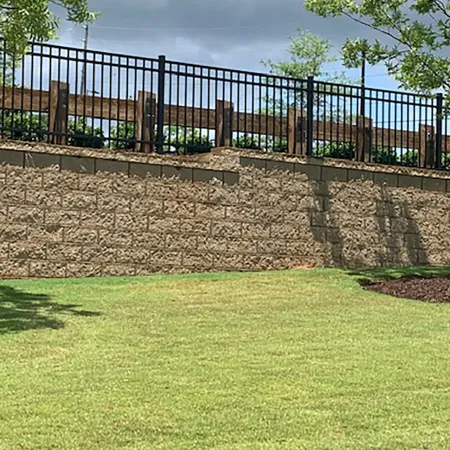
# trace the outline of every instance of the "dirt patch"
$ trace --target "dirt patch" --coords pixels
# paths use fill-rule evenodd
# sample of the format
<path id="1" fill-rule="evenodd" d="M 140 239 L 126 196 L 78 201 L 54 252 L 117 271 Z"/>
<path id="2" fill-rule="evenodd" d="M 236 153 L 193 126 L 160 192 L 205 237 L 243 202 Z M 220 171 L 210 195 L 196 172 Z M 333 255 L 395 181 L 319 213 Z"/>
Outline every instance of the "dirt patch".
<path id="1" fill-rule="evenodd" d="M 429 278 L 419 277 L 410 277 L 387 281 L 372 283 L 365 285 L 365 289 L 397 297 L 433 303 L 450 303 L 450 276 L 448 277 L 433 277 Z"/>

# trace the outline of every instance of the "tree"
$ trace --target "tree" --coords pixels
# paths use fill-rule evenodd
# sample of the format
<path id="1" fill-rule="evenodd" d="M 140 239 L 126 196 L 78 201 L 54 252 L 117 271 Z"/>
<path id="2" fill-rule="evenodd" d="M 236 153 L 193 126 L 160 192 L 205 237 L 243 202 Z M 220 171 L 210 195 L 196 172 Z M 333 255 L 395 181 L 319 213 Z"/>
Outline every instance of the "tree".
<path id="1" fill-rule="evenodd" d="M 347 40 L 342 49 L 343 60 L 347 67 L 359 67 L 362 53 L 366 54 L 367 61 L 371 64 L 384 63 L 388 72 L 405 88 L 428 94 L 442 87 L 449 101 L 450 97 L 450 60 L 445 54 L 450 46 L 450 2 L 444 0 L 305 0 L 306 9 L 323 17 L 332 17 L 345 16 L 360 24 L 377 31 L 381 38 L 370 42 L 366 39 Z"/>
<path id="2" fill-rule="evenodd" d="M 299 80 L 305 80 L 309 77 L 312 76 L 323 81 L 331 82 L 348 83 L 353 82 L 342 72 L 331 72 L 325 68 L 326 64 L 338 62 L 338 58 L 331 54 L 333 49 L 332 45 L 325 39 L 319 37 L 308 31 L 297 28 L 296 32 L 298 36 L 290 38 L 290 43 L 287 51 L 291 57 L 289 61 L 275 63 L 271 60 L 263 60 L 262 64 L 270 69 L 272 74 L 286 77 L 290 77 Z"/>
<path id="3" fill-rule="evenodd" d="M 98 15 L 89 11 L 88 8 L 87 0 L 0 0 L 0 34 L 6 41 L 6 52 L 10 55 L 18 59 L 25 54 L 30 40 L 43 41 L 47 41 L 55 38 L 59 23 L 59 19 L 55 14 L 51 12 L 49 6 L 53 5 L 62 10 L 67 20 L 78 23 L 92 22 Z"/>
<path id="4" fill-rule="evenodd" d="M 333 48 L 329 41 L 301 28 L 297 28 L 295 37 L 290 37 L 290 43 L 287 50 L 291 58 L 287 61 L 277 63 L 270 60 L 263 60 L 262 64 L 270 69 L 271 74 L 293 79 L 293 86 L 297 87 L 296 101 L 292 101 L 292 90 L 289 99 L 283 98 L 275 102 L 269 103 L 270 112 L 276 114 L 277 111 L 284 110 L 295 105 L 297 109 L 306 109 L 306 82 L 301 83 L 311 76 L 326 83 L 335 83 L 351 85 L 358 81 L 348 77 L 343 71 L 329 71 L 325 65 L 332 63 L 337 63 L 340 59 L 333 55 Z M 318 120 L 345 121 L 350 122 L 354 119 L 344 113 L 331 100 L 331 96 L 336 95 L 334 86 L 330 84 L 323 84 L 321 94 L 316 92 L 314 97 L 315 105 L 314 111 Z M 344 89 L 340 87 L 340 95 L 344 94 Z M 280 108 L 280 102 L 284 103 Z"/>

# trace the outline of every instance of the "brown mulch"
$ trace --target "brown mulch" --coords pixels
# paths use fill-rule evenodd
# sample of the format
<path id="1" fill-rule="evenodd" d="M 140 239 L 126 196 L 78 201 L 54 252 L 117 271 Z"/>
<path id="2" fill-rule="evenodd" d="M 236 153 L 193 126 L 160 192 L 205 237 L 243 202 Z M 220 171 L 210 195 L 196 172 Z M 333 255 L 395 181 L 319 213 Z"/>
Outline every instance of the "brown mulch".
<path id="1" fill-rule="evenodd" d="M 387 281 L 373 283 L 365 285 L 365 289 L 389 295 L 396 297 L 422 301 L 432 303 L 450 303 L 450 277 L 434 277 L 430 278 L 418 277 L 407 277 L 403 278 Z"/>

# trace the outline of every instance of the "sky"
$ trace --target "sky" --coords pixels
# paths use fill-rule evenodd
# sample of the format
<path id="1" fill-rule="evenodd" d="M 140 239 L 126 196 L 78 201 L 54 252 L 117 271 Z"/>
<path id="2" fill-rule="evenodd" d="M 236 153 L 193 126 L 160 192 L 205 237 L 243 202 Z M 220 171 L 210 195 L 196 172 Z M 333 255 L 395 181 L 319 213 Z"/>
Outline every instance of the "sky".
<path id="1" fill-rule="evenodd" d="M 323 19 L 306 11 L 302 0 L 90 0 L 90 9 L 101 12 L 100 18 L 90 29 L 89 48 L 99 50 L 151 57 L 165 54 L 168 59 L 236 69 L 267 72 L 261 63 L 261 59 L 286 60 L 290 36 L 294 36 L 296 27 L 308 30 L 330 41 L 334 47 L 337 56 L 340 47 L 347 37 L 371 36 L 368 29 L 345 18 Z M 81 48 L 84 31 L 81 26 L 62 21 L 58 43 Z M 387 76 L 383 67 L 368 67 L 367 86 L 391 89 L 397 88 L 396 82 Z M 331 72 L 342 68 L 340 63 L 332 63 L 327 67 Z M 359 70 L 352 70 L 347 73 L 357 79 Z"/>

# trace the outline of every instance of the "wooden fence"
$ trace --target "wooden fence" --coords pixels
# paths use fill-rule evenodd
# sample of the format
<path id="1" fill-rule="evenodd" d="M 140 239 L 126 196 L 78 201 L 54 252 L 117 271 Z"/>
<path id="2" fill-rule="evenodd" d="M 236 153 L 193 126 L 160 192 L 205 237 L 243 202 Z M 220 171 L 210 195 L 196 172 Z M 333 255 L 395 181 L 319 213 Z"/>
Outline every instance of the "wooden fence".
<path id="1" fill-rule="evenodd" d="M 142 136 L 138 141 L 138 151 L 153 152 L 156 123 L 158 115 L 156 95 L 150 92 L 139 91 L 137 100 L 100 97 L 93 95 L 78 95 L 69 93 L 69 84 L 53 81 L 49 91 L 15 87 L 0 87 L 0 106 L 4 109 L 49 114 L 49 133 L 57 144 L 67 144 L 67 125 L 69 116 L 79 116 L 107 121 L 123 121 L 134 123 L 136 127 L 136 136 Z M 231 146 L 234 132 L 282 138 L 288 140 L 288 152 L 292 154 L 304 154 L 306 150 L 306 111 L 298 111 L 290 110 L 286 117 L 235 111 L 233 103 L 217 100 L 215 109 L 188 107 L 190 106 L 164 105 L 164 125 L 214 130 L 216 146 Z M 359 117 L 356 124 L 350 124 L 325 121 L 313 121 L 312 132 L 314 141 L 348 143 L 354 144 L 357 149 L 357 160 L 368 161 L 371 150 L 374 146 L 419 150 L 419 167 L 434 167 L 435 159 L 435 127 L 420 123 L 418 132 L 374 127 L 370 118 Z M 450 153 L 450 136 L 442 136 L 442 153 Z"/>

